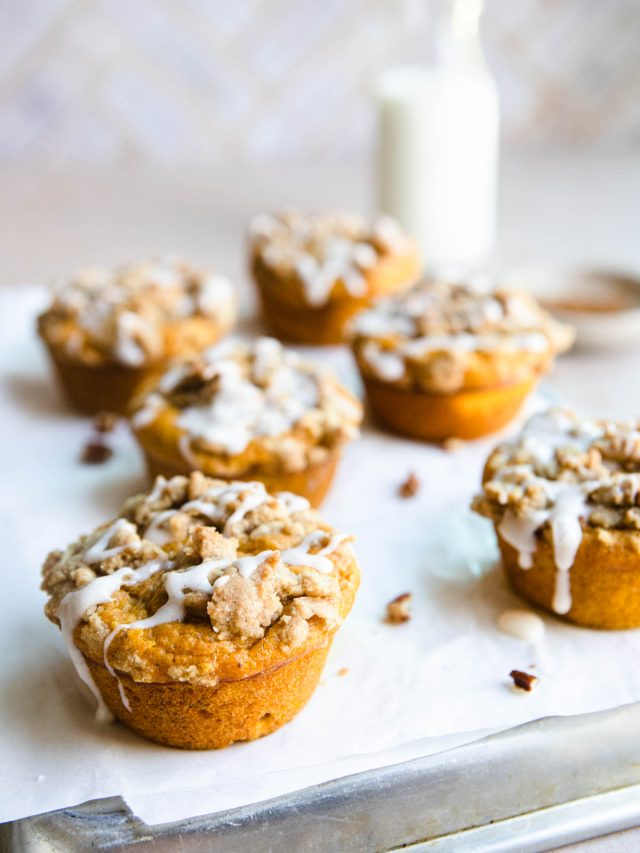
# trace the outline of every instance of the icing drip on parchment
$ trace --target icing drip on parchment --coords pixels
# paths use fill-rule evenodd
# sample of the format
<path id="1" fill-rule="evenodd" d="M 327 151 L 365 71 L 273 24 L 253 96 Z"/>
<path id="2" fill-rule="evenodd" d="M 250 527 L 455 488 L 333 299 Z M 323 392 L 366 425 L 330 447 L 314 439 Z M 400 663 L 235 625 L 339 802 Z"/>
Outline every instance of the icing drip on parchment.
<path id="1" fill-rule="evenodd" d="M 545 624 L 542 618 L 532 611 L 514 608 L 501 611 L 496 620 L 496 626 L 503 633 L 509 636 L 522 641 L 528 645 L 537 664 L 543 663 L 544 657 Z"/>

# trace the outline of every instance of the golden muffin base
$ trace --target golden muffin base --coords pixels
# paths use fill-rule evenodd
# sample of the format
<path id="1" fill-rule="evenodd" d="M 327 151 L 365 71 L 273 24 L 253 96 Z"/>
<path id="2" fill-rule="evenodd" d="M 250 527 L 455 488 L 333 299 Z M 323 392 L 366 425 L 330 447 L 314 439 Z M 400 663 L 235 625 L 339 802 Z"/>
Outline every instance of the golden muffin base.
<path id="1" fill-rule="evenodd" d="M 437 442 L 450 438 L 469 440 L 479 438 L 497 431 L 511 421 L 537 383 L 537 377 L 491 388 L 463 390 L 450 394 L 431 394 L 410 389 L 399 388 L 390 384 L 364 376 L 363 380 L 370 405 L 381 423 L 393 431 L 415 439 Z"/>
<path id="2" fill-rule="evenodd" d="M 162 373 L 162 366 L 155 365 L 142 368 L 130 368 L 116 364 L 100 365 L 87 365 L 60 359 L 55 351 L 47 345 L 51 362 L 65 397 L 74 409 L 87 414 L 95 414 L 100 411 L 107 411 L 125 415 L 130 402 L 148 382 L 151 382 Z"/>
<path id="3" fill-rule="evenodd" d="M 108 411 L 125 415 L 131 402 L 148 385 L 152 384 L 166 369 L 168 362 L 175 358 L 186 358 L 217 342 L 228 330 L 228 323 L 224 326 L 202 317 L 191 317 L 174 324 L 166 329 L 166 359 L 137 368 L 116 363 L 92 364 L 60 357 L 59 350 L 51 346 L 45 336 L 41 335 L 60 385 L 67 400 L 78 411 L 88 414 L 94 414 L 100 411 Z"/>
<path id="4" fill-rule="evenodd" d="M 333 481 L 341 455 L 339 449 L 330 452 L 326 459 L 319 464 L 309 466 L 301 471 L 268 473 L 261 472 L 258 468 L 239 474 L 221 474 L 216 468 L 215 459 L 208 459 L 201 454 L 202 465 L 200 469 L 206 476 L 227 480 L 262 481 L 269 493 L 288 491 L 306 498 L 313 507 L 320 507 Z M 142 446 L 152 483 L 159 474 L 168 477 L 180 474 L 186 475 L 195 469 L 185 461 L 169 460 L 162 458 L 143 445 Z"/>
<path id="5" fill-rule="evenodd" d="M 268 289 L 260 287 L 261 301 L 264 315 L 271 330 L 279 339 L 292 343 L 311 345 L 337 345 L 345 341 L 344 329 L 351 317 L 368 305 L 368 300 L 360 299 L 340 299 L 318 308 L 290 306 L 279 302 Z"/>
<path id="6" fill-rule="evenodd" d="M 583 538 L 574 563 L 569 572 L 572 606 L 568 614 L 556 614 L 552 606 L 557 574 L 550 531 L 545 530 L 536 537 L 537 543 L 531 569 L 522 569 L 518 563 L 518 552 L 496 532 L 506 575 L 514 591 L 527 601 L 547 610 L 556 616 L 587 627 L 618 630 L 640 627 L 640 532 L 628 531 L 610 531 L 588 527 L 583 530 Z"/>
<path id="7" fill-rule="evenodd" d="M 333 638 L 331 633 L 324 645 L 304 652 L 271 669 L 237 681 L 226 681 L 214 686 L 194 685 L 180 682 L 154 683 L 135 682 L 128 675 L 121 675 L 120 680 L 131 709 L 127 710 L 121 699 L 117 679 L 103 666 L 84 656 L 93 678 L 107 705 L 118 720 L 137 733 L 154 742 L 184 749 L 220 749 L 238 741 L 251 741 L 271 733 L 294 718 L 309 700 L 317 685 Z"/>
<path id="8" fill-rule="evenodd" d="M 401 290 L 417 278 L 420 271 L 420 264 L 417 252 L 401 256 L 393 256 L 381 261 L 366 273 L 368 292 L 367 297 L 353 297 L 343 288 L 323 306 L 313 307 L 305 303 L 299 293 L 299 285 L 293 286 L 291 281 L 282 280 L 257 258 L 252 265 L 252 273 L 260 295 L 263 313 L 277 338 L 293 343 L 312 345 L 336 345 L 345 341 L 345 327 L 353 315 L 367 307 L 374 299 Z"/>

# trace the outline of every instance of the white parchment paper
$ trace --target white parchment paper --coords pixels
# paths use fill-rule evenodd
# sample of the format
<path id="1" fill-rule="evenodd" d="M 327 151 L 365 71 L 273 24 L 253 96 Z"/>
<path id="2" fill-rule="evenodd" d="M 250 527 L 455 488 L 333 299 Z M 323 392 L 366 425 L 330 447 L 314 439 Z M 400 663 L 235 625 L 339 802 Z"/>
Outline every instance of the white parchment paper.
<path id="1" fill-rule="evenodd" d="M 355 609 L 338 634 L 321 683 L 308 707 L 288 726 L 266 739 L 217 751 L 190 753 L 150 744 L 119 725 L 100 726 L 66 656 L 59 633 L 43 616 L 44 595 L 39 591 L 40 566 L 46 554 L 117 513 L 123 498 L 146 487 L 140 456 L 124 425 L 114 436 L 115 456 L 103 466 L 82 466 L 77 459 L 90 433 L 88 420 L 69 414 L 58 394 L 33 331 L 33 318 L 44 297 L 41 290 L 25 287 L 0 293 L 2 394 L 0 447 L 2 466 L 0 530 L 3 545 L 2 592 L 0 599 L 1 711 L 0 822 L 119 793 L 145 822 L 159 823 L 254 802 L 338 776 L 434 752 L 477 737 L 479 733 L 508 727 L 545 715 L 593 711 L 640 699 L 640 631 L 610 633 L 574 628 L 548 616 L 545 646 L 538 658 L 526 644 L 499 633 L 494 620 L 503 609 L 520 605 L 494 566 L 496 551 L 490 524 L 468 512 L 467 505 L 478 484 L 482 463 L 495 439 L 470 444 L 452 452 L 390 437 L 367 424 L 360 440 L 349 447 L 323 514 L 338 528 L 354 533 L 363 577 Z M 405 591 L 413 592 L 413 620 L 393 627 L 382 622 L 386 601 Z M 540 675 L 539 687 L 530 695 L 512 690 L 508 674 L 512 668 L 532 669 Z M 358 384 L 348 352 L 337 349 L 313 354 L 332 362 L 348 384 Z M 397 498 L 397 486 L 413 470 L 422 482 L 418 495 L 409 501 Z"/>

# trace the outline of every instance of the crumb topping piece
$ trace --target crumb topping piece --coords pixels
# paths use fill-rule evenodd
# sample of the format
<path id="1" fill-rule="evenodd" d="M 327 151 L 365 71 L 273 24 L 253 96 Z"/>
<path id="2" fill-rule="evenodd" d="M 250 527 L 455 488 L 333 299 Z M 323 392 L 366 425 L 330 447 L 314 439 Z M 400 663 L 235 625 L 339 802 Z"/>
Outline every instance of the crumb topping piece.
<path id="1" fill-rule="evenodd" d="M 120 517 L 72 543 L 65 551 L 52 551 L 43 567 L 43 589 L 50 595 L 45 610 L 50 619 L 60 625 L 71 656 L 82 678 L 93 686 L 82 652 L 102 661 L 115 674 L 115 668 L 143 681 L 164 676 L 188 681 L 211 680 L 212 651 L 178 666 L 174 658 L 183 641 L 175 631 L 179 625 L 197 633 L 184 635 L 209 644 L 247 649 L 272 631 L 279 647 L 288 651 L 305 642 L 314 623 L 329 631 L 340 623 L 341 571 L 351 564 L 350 537 L 330 529 L 304 499 L 286 492 L 270 496 L 260 482 L 227 482 L 209 479 L 197 472 L 188 477 L 158 478 L 151 492 L 131 498 L 124 504 Z M 173 633 L 151 634 L 142 642 L 135 637 L 166 625 Z M 168 650 L 169 662 L 165 664 L 167 636 L 171 638 Z"/>
<path id="2" fill-rule="evenodd" d="M 241 454 L 257 439 L 276 454 L 285 457 L 290 470 L 305 467 L 309 460 L 309 448 L 317 448 L 323 453 L 355 437 L 362 417 L 362 406 L 324 367 L 306 361 L 270 337 L 247 342 L 229 339 L 203 354 L 200 358 L 170 370 L 142 403 L 132 420 L 135 429 L 143 429 L 168 407 L 176 412 L 176 424 L 182 432 L 181 450 L 189 462 L 194 450 L 233 455 Z"/>
<path id="3" fill-rule="evenodd" d="M 73 279 L 54 285 L 52 306 L 39 317 L 39 328 L 46 340 L 72 358 L 78 358 L 89 363 L 115 362 L 131 367 L 138 367 L 165 357 L 165 330 L 168 325 L 190 317 L 200 316 L 215 319 L 225 328 L 231 325 L 235 311 L 234 289 L 228 279 L 216 274 L 196 270 L 173 255 L 158 260 L 128 266 L 118 269 L 93 268 L 79 272 Z"/>
<path id="4" fill-rule="evenodd" d="M 278 274 L 295 276 L 302 287 L 306 302 L 312 306 L 322 306 L 328 301 L 337 282 L 341 281 L 350 296 L 361 297 L 368 293 L 366 274 L 382 257 L 414 251 L 413 243 L 404 233 L 397 222 L 389 216 L 380 216 L 370 222 L 358 215 L 338 212 L 320 215 L 307 214 L 295 211 L 275 215 L 261 214 L 252 220 L 249 231 L 252 255 Z"/>
<path id="5" fill-rule="evenodd" d="M 383 381 L 403 383 L 412 378 L 426 389 L 450 392 L 462 386 L 466 369 L 479 354 L 526 354 L 535 359 L 552 356 L 569 348 L 574 338 L 573 329 L 555 320 L 527 294 L 494 289 L 486 279 L 478 277 L 462 284 L 441 280 L 424 280 L 402 293 L 381 300 L 354 318 L 351 331 L 357 358 L 366 372 Z"/>
<path id="6" fill-rule="evenodd" d="M 619 423 L 603 420 L 581 420 L 568 410 L 553 409 L 530 418 L 519 436 L 498 446 L 489 457 L 486 467 L 482 493 L 475 498 L 473 504 L 475 511 L 494 520 L 501 537 L 518 551 L 520 566 L 526 569 L 532 566 L 537 543 L 536 533 L 544 528 L 550 528 L 557 570 L 557 582 L 553 606 L 557 613 L 567 613 L 571 607 L 569 573 L 582 540 L 584 527 L 640 531 L 640 420 Z"/>

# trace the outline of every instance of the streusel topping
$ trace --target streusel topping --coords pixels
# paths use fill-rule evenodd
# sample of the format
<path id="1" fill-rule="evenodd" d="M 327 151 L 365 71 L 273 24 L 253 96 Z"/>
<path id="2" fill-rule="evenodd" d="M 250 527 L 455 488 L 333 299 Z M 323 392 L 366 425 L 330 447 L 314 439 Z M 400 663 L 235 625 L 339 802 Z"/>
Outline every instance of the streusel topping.
<path id="1" fill-rule="evenodd" d="M 277 215 L 262 214 L 254 218 L 250 226 L 251 252 L 270 269 L 281 275 L 294 275 L 299 282 L 309 305 L 320 306 L 327 302 L 337 282 L 341 281 L 349 294 L 355 297 L 365 296 L 368 290 L 366 272 L 377 264 L 380 258 L 414 251 L 414 244 L 404 233 L 397 222 L 389 216 L 380 216 L 370 222 L 358 215 L 339 212 L 321 215 L 288 212 Z"/>
<path id="2" fill-rule="evenodd" d="M 194 473 L 190 477 L 158 478 L 151 492 L 128 499 L 117 519 L 80 538 L 63 551 L 52 551 L 43 568 L 43 587 L 50 597 L 45 609 L 49 619 L 59 624 L 80 677 L 93 686 L 83 654 L 104 663 L 111 672 L 124 672 L 138 681 L 186 681 L 194 683 L 215 683 L 224 674 L 224 662 L 231 652 L 249 648 L 269 634 L 272 642 L 288 653 L 308 640 L 312 629 L 331 630 L 341 622 L 341 572 L 354 561 L 347 535 L 333 532 L 303 498 L 287 493 L 269 495 L 261 483 L 225 482 Z"/>
<path id="3" fill-rule="evenodd" d="M 234 290 L 229 280 L 219 275 L 196 270 L 176 257 L 170 256 L 156 261 L 132 265 L 114 270 L 99 268 L 84 270 L 71 280 L 54 285 L 52 306 L 39 318 L 40 329 L 50 344 L 58 348 L 68 356 L 89 363 L 115 362 L 132 367 L 138 367 L 165 357 L 165 333 L 167 325 L 191 317 L 200 316 L 216 320 L 224 330 L 231 326 L 235 312 Z"/>
<path id="4" fill-rule="evenodd" d="M 487 280 L 479 277 L 463 284 L 440 280 L 422 281 L 403 293 L 382 300 L 356 316 L 351 329 L 357 358 L 365 371 L 382 381 L 404 383 L 415 380 L 427 390 L 452 391 L 464 384 L 465 369 L 481 354 L 525 355 L 536 360 L 552 356 L 569 348 L 574 336 L 571 328 L 554 320 L 526 293 L 495 290 Z"/>
<path id="5" fill-rule="evenodd" d="M 170 370 L 147 397 L 133 417 L 134 428 L 141 429 L 151 424 L 160 412 L 170 409 L 176 414 L 176 424 L 182 433 L 181 451 L 189 463 L 195 450 L 234 456 L 242 453 L 255 442 L 287 461 L 288 470 L 300 469 L 310 462 L 308 455 L 311 448 L 322 454 L 352 438 L 357 434 L 362 415 L 361 404 L 323 367 L 304 360 L 274 339 L 260 338 L 253 341 L 226 340 L 197 359 Z"/>
<path id="6" fill-rule="evenodd" d="M 560 614 L 570 610 L 570 591 L 568 574 L 582 540 L 583 527 L 628 530 L 637 535 L 640 530 L 640 420 L 621 423 L 602 420 L 581 420 L 567 410 L 554 409 L 530 418 L 520 436 L 497 447 L 487 461 L 482 493 L 473 501 L 473 509 L 496 522 L 501 537 L 518 550 L 521 568 L 530 568 L 536 548 L 536 533 L 544 528 L 550 528 L 558 574 L 558 582 L 554 607 Z"/>

